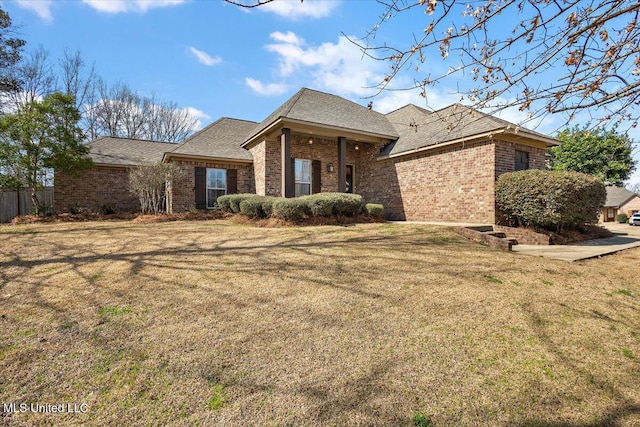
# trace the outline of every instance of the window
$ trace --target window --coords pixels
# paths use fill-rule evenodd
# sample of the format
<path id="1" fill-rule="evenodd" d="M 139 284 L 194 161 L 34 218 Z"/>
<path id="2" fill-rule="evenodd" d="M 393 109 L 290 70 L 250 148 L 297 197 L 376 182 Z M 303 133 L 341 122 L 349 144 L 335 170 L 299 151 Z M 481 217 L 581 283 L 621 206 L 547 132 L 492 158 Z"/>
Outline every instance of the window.
<path id="1" fill-rule="evenodd" d="M 529 168 L 529 153 L 527 152 L 515 150 L 515 171 L 528 170 Z"/>
<path id="2" fill-rule="evenodd" d="M 311 194 L 311 161 L 303 159 L 295 159 L 295 196 L 297 197 Z"/>
<path id="3" fill-rule="evenodd" d="M 227 194 L 227 174 L 225 169 L 207 169 L 207 208 L 214 208 L 217 204 L 217 197 Z"/>

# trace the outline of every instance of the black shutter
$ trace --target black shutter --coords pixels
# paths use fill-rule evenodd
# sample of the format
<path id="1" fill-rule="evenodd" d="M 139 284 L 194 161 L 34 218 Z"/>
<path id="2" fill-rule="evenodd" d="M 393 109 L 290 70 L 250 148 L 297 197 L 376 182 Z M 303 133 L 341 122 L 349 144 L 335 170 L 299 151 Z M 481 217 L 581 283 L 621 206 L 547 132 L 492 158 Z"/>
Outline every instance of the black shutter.
<path id="1" fill-rule="evenodd" d="M 196 209 L 207 209 L 206 202 L 206 168 L 202 167 L 195 167 L 195 201 Z"/>
<path id="2" fill-rule="evenodd" d="M 226 173 L 227 177 L 227 194 L 234 194 L 238 193 L 237 182 L 237 170 L 235 169 L 227 169 Z"/>
<path id="3" fill-rule="evenodd" d="M 321 192 L 321 160 L 312 160 L 312 194 L 316 194 Z"/>

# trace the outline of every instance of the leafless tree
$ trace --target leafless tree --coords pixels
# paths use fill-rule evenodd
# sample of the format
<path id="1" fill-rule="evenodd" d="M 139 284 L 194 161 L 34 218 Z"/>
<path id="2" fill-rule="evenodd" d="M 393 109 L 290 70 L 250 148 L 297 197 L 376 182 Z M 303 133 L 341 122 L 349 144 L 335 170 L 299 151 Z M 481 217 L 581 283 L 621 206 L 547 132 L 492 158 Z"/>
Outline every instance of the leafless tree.
<path id="1" fill-rule="evenodd" d="M 98 77 L 96 73 L 94 64 L 88 66 L 79 51 L 72 52 L 65 49 L 62 57 L 58 62 L 59 74 L 58 91 L 74 96 L 75 106 L 81 114 L 82 118 L 80 124 L 85 134 L 85 139 L 94 139 L 97 135 L 91 107 L 96 99 Z"/>
<path id="2" fill-rule="evenodd" d="M 172 184 L 183 178 L 183 171 L 175 164 L 158 162 L 139 166 L 130 170 L 130 192 L 138 196 L 141 206 L 142 212 L 157 214 L 166 210 L 169 205 L 168 198 L 171 194 L 168 190 Z"/>
<path id="3" fill-rule="evenodd" d="M 19 82 L 19 90 L 6 92 L 9 99 L 8 110 L 14 110 L 19 109 L 32 102 L 40 99 L 56 91 L 56 81 L 55 74 L 50 62 L 49 54 L 43 47 L 39 47 L 25 56 L 15 67 L 12 72 L 14 81 Z"/>
<path id="4" fill-rule="evenodd" d="M 640 195 L 640 182 L 636 182 L 637 183 L 629 183 L 624 187 L 636 194 Z"/>
<path id="5" fill-rule="evenodd" d="M 448 82 L 450 87 L 456 87 L 461 100 L 482 108 L 496 109 L 515 106 L 532 118 L 561 112 L 568 122 L 579 113 L 587 113 L 593 123 L 604 125 L 625 121 L 634 128 L 640 118 L 636 108 L 640 101 L 640 1 L 618 0 L 376 0 L 382 9 L 379 19 L 361 39 L 353 40 L 366 56 L 390 63 L 389 71 L 376 87 L 379 93 L 386 90 L 418 89 L 423 97 L 438 83 Z M 383 31 L 395 26 L 412 37 L 403 45 L 386 44 Z M 240 7 L 258 7 L 272 0 L 225 0 Z M 410 14 L 419 15 L 420 28 L 405 28 L 406 21 L 398 18 Z M 413 76 L 413 84 L 398 87 L 392 83 L 401 74 Z M 444 67 L 433 62 L 442 57 Z"/>
<path id="6" fill-rule="evenodd" d="M 91 110 L 91 114 L 96 125 L 96 130 L 98 134 L 124 138 L 145 139 L 169 142 L 178 142 L 183 140 L 193 131 L 197 120 L 188 110 L 179 108 L 175 103 L 165 101 L 155 94 L 148 97 L 141 96 L 127 85 L 122 83 L 109 86 L 102 82 L 98 86 L 98 100 L 94 104 Z"/>

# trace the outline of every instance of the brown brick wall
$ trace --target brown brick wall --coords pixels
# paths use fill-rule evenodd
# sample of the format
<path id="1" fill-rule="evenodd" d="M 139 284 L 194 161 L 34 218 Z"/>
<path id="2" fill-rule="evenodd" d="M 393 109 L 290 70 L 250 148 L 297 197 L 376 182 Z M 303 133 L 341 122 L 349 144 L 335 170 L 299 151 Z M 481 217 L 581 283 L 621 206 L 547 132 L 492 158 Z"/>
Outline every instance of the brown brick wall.
<path id="1" fill-rule="evenodd" d="M 54 205 L 56 212 L 68 212 L 71 205 L 90 209 L 97 212 L 102 206 L 109 205 L 120 211 L 129 211 L 140 206 L 137 197 L 129 193 L 129 169 L 120 167 L 95 166 L 83 172 L 80 177 L 74 178 L 65 173 L 56 171 L 54 177 L 55 192 Z"/>
<path id="2" fill-rule="evenodd" d="M 497 225 L 494 225 L 494 231 L 506 233 L 505 234 L 507 238 L 517 240 L 518 244 L 531 245 L 550 245 L 551 237 L 548 235 L 542 234 L 526 228 L 516 228 Z"/>
<path id="3" fill-rule="evenodd" d="M 316 160 L 321 160 L 321 192 L 336 192 L 338 188 L 338 147 L 337 139 L 314 134 L 313 143 L 309 144 L 310 135 L 292 132 L 291 137 L 291 154 L 293 158 Z M 257 194 L 264 194 L 272 196 L 281 196 L 281 144 L 279 140 L 267 140 L 256 144 L 248 150 L 254 155 L 256 177 L 255 182 Z M 352 141 L 347 141 L 347 163 L 354 166 L 355 179 L 354 186 L 355 192 L 359 192 L 361 177 L 361 170 L 366 168 L 363 163 L 367 157 L 363 153 L 370 144 Z M 327 172 L 327 166 L 330 162 L 334 167 L 334 172 Z M 258 165 L 262 157 L 264 161 L 264 169 Z M 264 181 L 261 177 L 264 170 Z M 358 146 L 359 150 L 354 149 Z"/>
<path id="4" fill-rule="evenodd" d="M 448 147 L 399 158 L 377 161 L 371 173 L 371 179 L 367 193 L 377 195 L 369 198 L 378 200 L 385 205 L 385 211 L 388 217 L 392 219 L 486 223 L 493 223 L 495 219 L 495 209 L 493 196 L 495 171 L 494 166 L 494 144 L 489 141 Z"/>
<path id="5" fill-rule="evenodd" d="M 529 152 L 529 169 L 539 169 L 544 170 L 546 166 L 545 149 L 501 140 L 495 140 L 496 154 L 496 180 L 501 173 L 512 172 L 515 170 L 515 150 Z"/>
<path id="6" fill-rule="evenodd" d="M 195 167 L 201 167 L 223 169 L 234 169 L 238 170 L 237 177 L 238 193 L 255 193 L 255 185 L 252 164 L 239 164 L 223 162 L 214 162 L 195 160 L 187 160 L 175 159 L 170 161 L 179 166 L 183 172 L 183 176 L 181 180 L 173 184 L 172 193 L 173 212 L 183 212 L 195 207 Z"/>

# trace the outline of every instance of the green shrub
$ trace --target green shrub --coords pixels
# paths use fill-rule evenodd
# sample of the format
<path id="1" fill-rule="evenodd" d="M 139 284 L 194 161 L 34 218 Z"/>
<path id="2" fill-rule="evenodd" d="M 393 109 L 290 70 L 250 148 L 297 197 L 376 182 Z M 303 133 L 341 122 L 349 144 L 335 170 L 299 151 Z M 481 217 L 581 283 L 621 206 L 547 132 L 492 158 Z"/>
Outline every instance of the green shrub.
<path id="1" fill-rule="evenodd" d="M 628 219 L 627 215 L 623 213 L 622 214 L 618 214 L 616 217 L 616 221 L 619 223 L 623 223 L 621 224 L 627 223 Z"/>
<path id="2" fill-rule="evenodd" d="M 229 203 L 231 212 L 236 213 L 240 213 L 240 203 L 244 200 L 248 198 L 254 197 L 257 195 L 253 194 L 233 194 L 229 196 Z"/>
<path id="3" fill-rule="evenodd" d="M 217 198 L 217 203 L 219 207 L 223 212 L 227 212 L 231 213 L 232 212 L 230 204 L 231 198 L 232 195 L 224 195 Z"/>
<path id="4" fill-rule="evenodd" d="M 330 214 L 326 211 L 331 207 L 331 211 L 334 215 L 355 216 L 362 212 L 362 207 L 364 203 L 361 195 L 357 194 L 341 193 L 320 193 L 305 197 L 311 199 L 314 206 L 316 206 L 316 211 L 319 213 L 325 213 L 327 217 Z"/>
<path id="5" fill-rule="evenodd" d="M 369 216 L 371 217 L 378 218 L 382 217 L 383 209 L 383 205 L 379 204 L 367 203 L 363 208 L 363 212 Z"/>
<path id="6" fill-rule="evenodd" d="M 576 172 L 561 171 L 527 170 L 502 174 L 497 180 L 495 190 L 497 207 L 504 217 L 500 222 L 506 222 L 512 225 L 528 226 L 560 229 L 564 227 L 572 228 L 597 221 L 598 215 L 606 199 L 606 189 L 600 178 Z"/>
<path id="7" fill-rule="evenodd" d="M 302 219 L 309 216 L 311 213 L 309 205 L 305 199 L 301 198 L 278 198 L 273 203 L 272 217 L 290 221 Z"/>
<path id="8" fill-rule="evenodd" d="M 327 195 L 330 193 L 320 193 L 316 194 L 302 197 L 300 199 L 305 201 L 308 205 L 309 209 L 311 213 L 314 217 L 325 217 L 333 215 L 334 201 L 331 195 Z"/>
<path id="9" fill-rule="evenodd" d="M 263 204 L 265 197 L 257 195 L 252 195 L 254 196 L 245 198 L 240 202 L 239 207 L 240 213 L 252 219 L 263 218 L 267 216 L 263 209 Z"/>
<path id="10" fill-rule="evenodd" d="M 273 212 L 273 203 L 279 198 L 268 196 L 264 196 L 262 200 L 262 210 L 264 214 L 267 218 L 271 217 Z"/>

